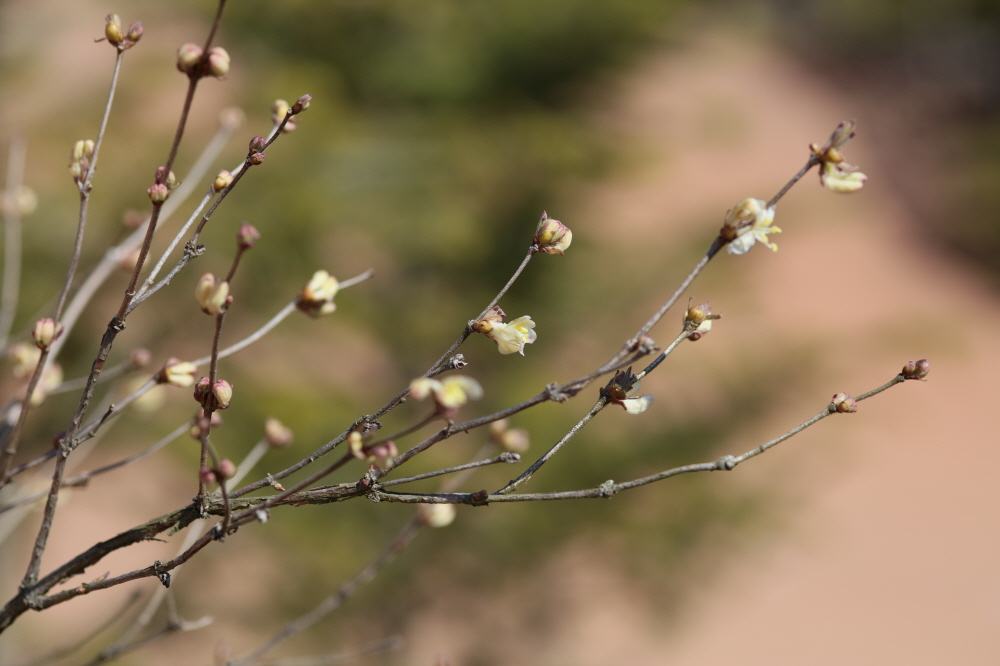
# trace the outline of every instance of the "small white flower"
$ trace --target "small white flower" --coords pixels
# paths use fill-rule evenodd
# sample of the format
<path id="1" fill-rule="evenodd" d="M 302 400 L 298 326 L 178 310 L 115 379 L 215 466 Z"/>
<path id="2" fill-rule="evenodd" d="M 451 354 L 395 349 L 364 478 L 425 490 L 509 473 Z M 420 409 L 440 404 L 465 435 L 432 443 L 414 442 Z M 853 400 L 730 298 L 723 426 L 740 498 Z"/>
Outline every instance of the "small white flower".
<path id="1" fill-rule="evenodd" d="M 482 386 L 474 379 L 461 375 L 454 375 L 439 381 L 431 378 L 421 377 L 412 381 L 410 387 L 411 396 L 417 400 L 422 400 L 431 395 L 438 406 L 444 409 L 456 409 L 470 400 L 479 400 L 483 394 Z"/>
<path id="2" fill-rule="evenodd" d="M 728 252 L 732 254 L 742 254 L 748 251 L 756 242 L 760 242 L 773 251 L 777 251 L 777 245 L 768 239 L 769 234 L 780 233 L 781 229 L 773 225 L 775 210 L 773 206 L 767 207 L 765 202 L 759 199 L 749 198 L 742 201 L 730 211 L 722 230 L 723 237 L 729 239 Z"/>

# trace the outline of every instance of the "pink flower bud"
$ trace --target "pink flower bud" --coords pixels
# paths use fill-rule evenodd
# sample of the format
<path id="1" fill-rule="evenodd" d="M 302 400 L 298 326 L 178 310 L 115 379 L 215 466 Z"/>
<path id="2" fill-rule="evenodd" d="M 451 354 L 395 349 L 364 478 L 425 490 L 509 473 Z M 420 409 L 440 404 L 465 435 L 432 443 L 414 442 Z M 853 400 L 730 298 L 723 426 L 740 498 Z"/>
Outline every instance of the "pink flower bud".
<path id="1" fill-rule="evenodd" d="M 293 440 L 293 434 L 291 430 L 277 419 L 270 416 L 265 422 L 265 430 L 264 437 L 270 446 L 277 448 L 282 448 L 291 444 Z"/>
<path id="2" fill-rule="evenodd" d="M 250 155 L 249 160 L 250 164 L 256 166 L 262 164 L 265 158 L 265 154 L 260 152 L 255 152 Z"/>
<path id="3" fill-rule="evenodd" d="M 209 393 L 210 383 L 210 378 L 202 375 L 194 385 L 193 397 L 200 404 L 204 405 L 206 398 Z"/>
<path id="4" fill-rule="evenodd" d="M 207 69 L 208 74 L 216 78 L 222 78 L 227 75 L 230 67 L 230 57 L 226 50 L 218 46 L 210 49 L 208 56 Z"/>
<path id="5" fill-rule="evenodd" d="M 260 232 L 252 225 L 246 222 L 243 222 L 240 227 L 237 234 L 237 238 L 238 244 L 241 249 L 248 249 L 254 246 L 256 241 L 260 239 Z"/>
<path id="6" fill-rule="evenodd" d="M 224 480 L 231 478 L 236 474 L 237 469 L 235 464 L 230 459 L 221 459 L 216 470 L 217 477 Z"/>
<path id="7" fill-rule="evenodd" d="M 251 139 L 249 146 L 249 153 L 259 152 L 263 151 L 266 147 L 266 139 L 260 136 L 256 136 Z"/>
<path id="8" fill-rule="evenodd" d="M 544 211 L 536 229 L 536 233 L 533 242 L 541 252 L 562 255 L 572 242 L 572 231 L 559 221 L 548 217 Z"/>
<path id="9" fill-rule="evenodd" d="M 833 396 L 832 403 L 837 413 L 853 413 L 857 411 L 857 401 L 848 394 L 841 392 Z"/>
<path id="10" fill-rule="evenodd" d="M 913 379 L 922 380 L 929 374 L 929 361 L 926 359 L 922 359 L 917 361 L 909 361 L 902 370 L 901 373 L 905 379 Z"/>
<path id="11" fill-rule="evenodd" d="M 144 33 L 144 29 L 141 22 L 134 22 L 129 27 L 126 37 L 128 42 L 128 46 L 132 46 L 141 39 Z"/>
<path id="12" fill-rule="evenodd" d="M 162 203 L 166 201 L 169 196 L 169 190 L 167 186 L 163 184 L 154 184 L 147 189 L 147 193 L 150 199 L 154 203 Z"/>
<path id="13" fill-rule="evenodd" d="M 233 390 L 232 386 L 228 381 L 219 379 L 212 386 L 212 393 L 215 399 L 217 409 L 222 410 L 226 409 L 230 406 Z"/>

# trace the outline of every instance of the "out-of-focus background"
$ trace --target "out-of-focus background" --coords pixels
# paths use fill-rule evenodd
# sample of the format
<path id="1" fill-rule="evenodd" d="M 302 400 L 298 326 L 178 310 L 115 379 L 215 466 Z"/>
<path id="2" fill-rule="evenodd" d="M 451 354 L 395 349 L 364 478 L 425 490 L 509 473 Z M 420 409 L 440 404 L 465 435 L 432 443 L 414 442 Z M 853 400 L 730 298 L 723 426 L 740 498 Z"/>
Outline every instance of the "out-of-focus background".
<path id="1" fill-rule="evenodd" d="M 398 633 L 403 649 L 367 658 L 377 664 L 690 664 L 995 664 L 1000 654 L 998 438 L 993 428 L 998 325 L 1000 5 L 974 1 L 698 3 L 681 1 L 283 2 L 244 1 L 229 6 L 218 39 L 234 60 L 227 81 L 203 81 L 176 170 L 182 179 L 227 106 L 240 106 L 248 116 L 217 168 L 236 167 L 250 137 L 267 132 L 272 99 L 315 96 L 298 129 L 279 140 L 215 216 L 202 240 L 209 252 L 133 315 L 111 362 L 142 346 L 154 350 L 154 363 L 207 354 L 212 326 L 190 296 L 202 272 L 225 273 L 239 222 L 256 224 L 264 237 L 243 261 L 225 337 L 234 342 L 269 318 L 321 267 L 343 279 L 374 267 L 376 277 L 337 296 L 338 312 L 315 322 L 297 316 L 219 371 L 236 385 L 234 403 L 213 440 L 224 455 L 237 460 L 256 442 L 266 416 L 276 416 L 295 430 L 294 446 L 268 455 L 255 476 L 286 467 L 386 401 L 433 362 L 505 282 L 521 259 L 543 209 L 574 229 L 574 244 L 564 257 L 538 256 L 500 305 L 513 317 L 530 313 L 540 335 L 524 356 L 498 356 L 493 343 L 476 335 L 462 349 L 487 395 L 462 415 L 485 413 L 532 396 L 546 384 L 583 375 L 613 354 L 675 287 L 711 242 L 728 208 L 746 196 L 771 197 L 842 119 L 857 118 L 860 134 L 844 153 L 870 177 L 863 191 L 846 197 L 823 191 L 813 172 L 778 205 L 779 252 L 717 257 L 689 293 L 725 315 L 706 339 L 684 346 L 642 385 L 657 401 L 640 417 L 609 409 L 529 484 L 536 491 L 582 488 L 750 449 L 816 413 L 838 390 L 858 394 L 889 380 L 909 359 L 931 358 L 932 374 L 862 404 L 858 414 L 831 419 L 730 473 L 683 477 L 605 500 L 461 508 L 453 526 L 426 534 L 346 606 L 279 652 L 286 656 L 355 648 Z M 208 1 L 102 3 L 10 0 L 0 3 L 0 148 L 18 131 L 28 138 L 26 181 L 39 193 L 39 210 L 25 222 L 25 280 L 16 329 L 24 339 L 33 321 L 51 311 L 74 234 L 77 198 L 65 167 L 72 142 L 95 135 L 114 56 L 99 38 L 108 11 L 145 23 L 145 35 L 126 60 L 93 195 L 84 271 L 123 233 L 123 215 L 148 207 L 145 191 L 169 146 L 186 80 L 173 69 L 178 45 L 203 41 L 215 7 Z M 366 565 L 409 517 L 412 509 L 359 502 L 282 510 L 196 557 L 172 587 L 183 617 L 215 616 L 212 626 L 171 637 L 121 660 L 129 664 L 209 663 L 220 644 L 243 654 Z M 89 545 L 188 502 L 196 487 L 197 448 L 186 441 L 66 496 L 42 570 L 48 570 Z M 158 583 L 146 580 L 24 617 L 0 642 L 0 660 L 18 663 L 88 635 L 138 589 L 148 594 Z M 126 414 L 79 465 L 87 470 L 148 446 L 190 416 L 189 392 L 165 390 L 154 412 Z M 113 278 L 69 342 L 63 359 L 68 378 L 84 374 L 128 278 L 124 271 Z M 592 405 L 596 388 L 563 405 L 543 405 L 513 419 L 532 433 L 529 458 L 544 451 Z M 3 599 L 15 590 L 39 518 L 26 514 L 0 549 Z M 43 452 L 76 401 L 68 394 L 49 398 L 31 422 L 23 457 Z M 115 574 L 173 556 L 179 537 L 116 554 L 87 575 Z M 440 445 L 413 472 L 465 461 L 485 440 L 477 432 Z M 497 488 L 516 473 L 507 468 L 482 472 L 467 488 Z M 423 414 L 407 404 L 384 421 L 391 432 Z M 680 310 L 652 332 L 662 345 L 679 331 Z M 84 648 L 91 655 L 128 625 L 124 618 Z"/>

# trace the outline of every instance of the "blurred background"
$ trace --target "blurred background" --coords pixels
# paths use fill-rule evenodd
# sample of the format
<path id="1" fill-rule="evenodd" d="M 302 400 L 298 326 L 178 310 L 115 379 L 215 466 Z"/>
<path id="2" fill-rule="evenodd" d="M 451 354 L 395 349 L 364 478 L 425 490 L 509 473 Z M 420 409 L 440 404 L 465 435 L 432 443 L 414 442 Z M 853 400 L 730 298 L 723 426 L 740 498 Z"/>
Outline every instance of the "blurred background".
<path id="1" fill-rule="evenodd" d="M 995 2 L 730 2 L 554 0 L 280 3 L 246 0 L 228 6 L 217 41 L 233 56 L 229 78 L 202 82 L 175 171 L 182 180 L 228 106 L 242 107 L 247 118 L 215 168 L 235 168 L 250 137 L 267 132 L 271 101 L 314 95 L 296 131 L 280 138 L 214 216 L 201 240 L 208 252 L 133 315 L 113 351 L 112 364 L 139 346 L 153 350 L 153 364 L 208 354 L 212 325 L 190 296 L 201 273 L 227 271 L 240 221 L 257 225 L 263 238 L 242 262 L 224 335 L 230 344 L 257 329 L 321 267 L 343 280 L 373 267 L 375 277 L 338 295 L 336 314 L 315 321 L 296 315 L 247 352 L 221 363 L 236 396 L 213 440 L 222 454 L 237 461 L 255 444 L 269 415 L 294 428 L 295 444 L 268 454 L 251 478 L 286 468 L 386 401 L 433 362 L 503 285 L 521 260 L 543 210 L 573 228 L 574 243 L 564 257 L 538 255 L 500 305 L 512 317 L 532 315 L 539 338 L 522 356 L 499 356 L 492 342 L 476 335 L 461 349 L 487 395 L 461 415 L 487 414 L 589 371 L 610 357 L 667 297 L 711 243 L 728 209 L 745 196 L 771 197 L 842 120 L 856 117 L 860 135 L 844 152 L 870 179 L 857 195 L 833 195 L 811 173 L 778 205 L 779 252 L 717 257 L 689 293 L 725 315 L 707 338 L 683 347 L 642 384 L 657 402 L 639 417 L 608 409 L 528 485 L 534 491 L 583 488 L 750 449 L 817 413 L 838 390 L 858 395 L 889 380 L 907 360 L 929 357 L 933 368 L 928 383 L 908 382 L 726 474 L 683 477 L 604 500 L 459 509 L 454 525 L 427 533 L 343 608 L 277 653 L 287 656 L 356 648 L 393 634 L 404 637 L 403 649 L 366 658 L 374 664 L 552 664 L 995 663 L 1000 654 L 999 493 L 991 471 L 1000 459 L 990 421 L 995 398 L 1000 175 L 1000 5 Z M 24 288 L 14 330 L 25 340 L 35 319 L 50 314 L 75 232 L 77 197 L 65 165 L 74 141 L 95 136 L 113 61 L 112 48 L 98 42 L 109 10 L 145 25 L 143 40 L 127 54 L 93 193 L 83 271 L 124 235 L 123 217 L 148 207 L 145 191 L 169 147 L 186 82 L 173 66 L 179 44 L 203 41 L 215 9 L 208 1 L 101 3 L 0 1 L 0 149 L 18 132 L 27 139 L 26 182 L 38 193 L 39 209 L 24 223 Z M 323 598 L 385 547 L 413 510 L 360 502 L 276 510 L 267 526 L 252 525 L 191 561 L 172 586 L 184 618 L 215 617 L 211 627 L 167 638 L 119 661 L 127 664 L 210 663 L 220 645 L 240 655 Z M 50 569 L 97 541 L 186 504 L 196 489 L 197 444 L 183 439 L 163 452 L 66 495 L 42 570 Z M 96 594 L 21 619 L 0 643 L 0 660 L 16 663 L 87 635 L 138 589 L 148 594 L 158 584 L 147 581 Z M 165 389 L 151 411 L 128 413 L 76 464 L 89 470 L 147 447 L 191 416 L 189 392 Z M 113 277 L 67 343 L 62 362 L 68 378 L 85 374 L 128 279 L 125 270 Z M 542 405 L 512 420 L 531 432 L 530 460 L 552 445 L 598 398 L 594 387 L 568 403 Z M 13 595 L 38 525 L 38 511 L 23 516 L 0 550 L 3 598 Z M 70 393 L 48 399 L 31 421 L 21 460 L 46 451 L 76 402 Z M 179 536 L 111 556 L 86 576 L 113 575 L 174 555 Z M 486 441 L 483 432 L 438 445 L 407 473 L 465 462 Z M 497 488 L 519 472 L 508 467 L 478 474 L 465 489 Z M 383 420 L 390 433 L 424 415 L 410 403 Z M 680 330 L 680 309 L 652 331 L 662 346 Z M 129 624 L 126 616 L 81 651 L 91 656 Z M 357 479 L 359 466 L 333 480 Z"/>

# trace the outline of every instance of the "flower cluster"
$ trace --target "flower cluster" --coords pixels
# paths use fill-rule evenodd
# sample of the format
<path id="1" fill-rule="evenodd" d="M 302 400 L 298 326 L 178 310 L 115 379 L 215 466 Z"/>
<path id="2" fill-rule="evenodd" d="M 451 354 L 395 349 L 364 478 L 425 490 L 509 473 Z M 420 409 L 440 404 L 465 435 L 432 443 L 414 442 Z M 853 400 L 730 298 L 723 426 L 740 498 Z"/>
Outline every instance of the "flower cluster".
<path id="1" fill-rule="evenodd" d="M 495 341 L 501 354 L 511 354 L 517 352 L 524 356 L 524 346 L 534 342 L 538 336 L 534 329 L 535 324 L 529 316 L 523 316 L 506 323 L 501 321 L 507 316 L 498 306 L 494 306 L 485 316 L 476 321 L 472 325 L 473 330 L 483 334 Z"/>

